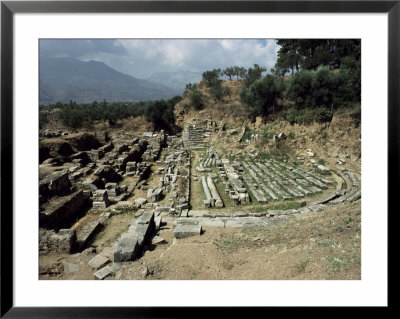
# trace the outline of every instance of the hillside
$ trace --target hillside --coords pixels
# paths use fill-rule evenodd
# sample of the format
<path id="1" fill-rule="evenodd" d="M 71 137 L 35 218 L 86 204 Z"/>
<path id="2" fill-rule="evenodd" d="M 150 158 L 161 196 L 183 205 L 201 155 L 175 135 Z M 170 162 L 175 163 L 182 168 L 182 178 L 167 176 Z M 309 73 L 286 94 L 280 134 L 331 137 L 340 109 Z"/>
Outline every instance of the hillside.
<path id="1" fill-rule="evenodd" d="M 231 93 L 218 102 L 211 98 L 208 88 L 201 81 L 197 87 L 202 92 L 204 107 L 198 111 L 190 104 L 188 91 L 184 92 L 183 99 L 175 107 L 176 124 L 183 129 L 184 125 L 195 123 L 196 119 L 206 119 L 216 121 L 217 126 L 222 121 L 225 125 L 225 130 L 236 129 L 237 133 L 231 136 L 210 138 L 211 143 L 237 155 L 253 152 L 258 153 L 262 152 L 279 155 L 284 152 L 293 160 L 309 163 L 310 157 L 306 155 L 306 149 L 311 149 L 313 153 L 313 159 L 317 161 L 320 159 L 334 166 L 339 158 L 347 158 L 359 168 L 361 164 L 361 111 L 359 105 L 346 109 L 342 109 L 335 112 L 331 121 L 322 123 L 315 122 L 308 124 L 291 124 L 279 114 L 272 115 L 267 119 L 258 117 L 252 122 L 248 117 L 246 108 L 240 101 L 239 93 L 242 86 L 242 81 L 224 81 L 222 85 L 229 88 Z M 246 137 L 258 134 L 258 139 L 249 139 L 248 143 L 231 143 L 231 139 L 237 137 L 240 131 L 246 128 Z M 278 134 L 283 133 L 289 138 L 279 146 L 283 149 L 276 149 L 276 144 L 271 141 L 274 135 Z"/>
<path id="2" fill-rule="evenodd" d="M 140 79 L 119 72 L 109 67 L 104 63 L 93 61 L 85 62 L 72 58 L 54 58 L 40 57 L 39 84 L 40 89 L 39 96 L 40 104 L 55 103 L 58 101 L 65 102 L 72 100 L 78 103 L 88 103 L 105 100 L 110 102 L 125 101 L 154 100 L 170 98 L 178 94 L 179 91 L 158 83 Z"/>

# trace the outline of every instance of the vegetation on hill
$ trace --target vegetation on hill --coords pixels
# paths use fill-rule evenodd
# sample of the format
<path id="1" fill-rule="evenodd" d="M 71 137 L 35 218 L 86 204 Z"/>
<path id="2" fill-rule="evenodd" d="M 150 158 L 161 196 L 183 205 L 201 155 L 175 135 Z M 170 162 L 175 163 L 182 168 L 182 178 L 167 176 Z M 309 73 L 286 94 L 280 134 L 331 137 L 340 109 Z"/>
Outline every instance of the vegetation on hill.
<path id="1" fill-rule="evenodd" d="M 133 103 L 110 103 L 104 100 L 103 102 L 95 102 L 87 104 L 78 104 L 73 101 L 66 103 L 59 102 L 45 108 L 60 108 L 59 117 L 64 125 L 74 128 L 78 128 L 92 123 L 96 121 L 106 121 L 112 125 L 118 120 L 130 117 L 144 116 L 149 121 L 153 123 L 155 129 L 163 129 L 169 132 L 176 132 L 175 117 L 173 112 L 175 104 L 181 100 L 180 95 L 168 100 L 162 100 Z M 46 117 L 40 114 L 40 126 L 45 123 Z"/>
<path id="2" fill-rule="evenodd" d="M 278 59 L 274 68 L 268 74 L 262 75 L 267 69 L 256 64 L 248 69 L 236 66 L 229 67 L 224 70 L 216 69 L 204 72 L 202 81 L 208 89 L 208 94 L 217 102 L 221 102 L 224 96 L 230 95 L 229 88 L 221 85 L 222 81 L 221 76 L 227 76 L 231 81 L 236 75 L 236 80 L 242 80 L 242 87 L 239 93 L 241 104 L 245 106 L 247 115 L 253 120 L 258 116 L 267 117 L 272 114 L 280 113 L 284 118 L 292 123 L 307 123 L 311 121 L 323 122 L 331 120 L 334 111 L 343 106 L 350 106 L 361 101 L 361 49 L 360 40 L 276 40 L 281 47 L 278 53 Z M 194 85 L 188 84 L 186 88 L 189 92 L 190 103 L 197 111 L 205 106 L 203 93 Z"/>

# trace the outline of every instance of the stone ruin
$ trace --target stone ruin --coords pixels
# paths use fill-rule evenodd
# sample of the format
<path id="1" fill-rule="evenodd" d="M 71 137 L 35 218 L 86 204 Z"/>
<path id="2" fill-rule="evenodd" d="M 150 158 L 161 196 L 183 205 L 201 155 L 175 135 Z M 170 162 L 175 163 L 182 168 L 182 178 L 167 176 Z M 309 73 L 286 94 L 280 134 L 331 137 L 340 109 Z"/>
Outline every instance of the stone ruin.
<path id="1" fill-rule="evenodd" d="M 94 279 L 102 280 L 112 278 L 115 264 L 140 258 L 152 239 L 156 242 L 162 242 L 163 238 L 152 238 L 161 226 L 164 215 L 174 220 L 174 237 L 179 239 L 202 234 L 204 227 L 260 227 L 270 225 L 287 218 L 315 211 L 320 211 L 329 205 L 346 204 L 361 198 L 359 173 L 344 168 L 342 161 L 336 172 L 318 164 L 308 170 L 270 159 L 264 161 L 258 157 L 232 160 L 221 156 L 211 147 L 202 154 L 197 169 L 200 174 L 194 180 L 200 184 L 204 192 L 204 210 L 193 210 L 190 206 L 192 151 L 186 148 L 201 145 L 209 132 L 221 133 L 225 127 L 220 124 L 219 128 L 210 120 L 199 120 L 180 137 L 168 136 L 163 132 L 156 134 L 152 132 L 139 137 L 126 133 L 110 137 L 106 134 L 95 134 L 102 145 L 96 149 L 76 152 L 62 158 L 51 158 L 42 164 L 44 169 L 57 168 L 40 180 L 39 243 L 39 253 L 69 253 L 80 252 L 86 249 L 111 215 L 126 210 L 136 211 L 127 231 L 121 235 L 107 251 L 98 252 L 89 262 L 94 271 Z M 302 199 L 302 205 L 299 209 L 277 210 L 266 209 L 260 212 L 236 210 L 215 210 L 230 205 L 266 204 L 271 201 L 282 201 Z M 154 173 L 159 178 L 156 186 L 148 186 L 146 182 L 151 166 L 159 164 L 159 168 Z M 146 195 L 131 202 L 126 200 L 132 194 L 134 189 L 146 190 Z M 82 216 L 81 211 L 93 217 L 86 221 L 82 219 L 78 228 L 73 223 Z M 338 175 L 343 181 L 333 189 L 332 174 Z M 304 200 L 309 196 L 323 193 L 322 197 L 308 202 Z M 165 151 L 162 160 L 158 159 L 164 147 Z M 126 178 L 125 185 L 119 185 Z"/>
<path id="2" fill-rule="evenodd" d="M 200 147 L 204 146 L 204 138 L 210 136 L 212 132 L 214 132 L 216 128 L 216 122 L 211 120 L 194 119 L 195 124 L 190 124 L 185 126 L 182 134 L 182 138 L 183 146 L 188 147 Z"/>
<path id="3" fill-rule="evenodd" d="M 164 171 L 164 176 L 160 178 L 160 185 L 165 193 L 170 193 L 169 201 L 170 205 L 170 209 L 179 213 L 183 210 L 189 208 L 190 194 L 190 176 L 191 158 L 189 150 L 184 150 L 175 152 L 165 157 L 164 162 L 167 166 Z"/>
<path id="4" fill-rule="evenodd" d="M 137 184 L 146 179 L 151 166 L 151 162 L 157 160 L 162 148 L 166 146 L 167 135 L 162 131 L 159 133 L 143 139 L 127 133 L 111 137 L 105 132 L 97 132 L 92 136 L 85 134 L 85 138 L 94 145 L 99 145 L 98 148 L 84 151 L 80 150 L 67 156 L 50 158 L 46 159 L 40 166 L 40 170 L 56 170 L 39 180 L 39 197 L 40 201 L 39 218 L 40 231 L 39 238 L 40 253 L 49 253 L 83 251 L 95 234 L 101 230 L 102 226 L 109 216 L 110 212 L 103 211 L 111 205 L 121 203 L 132 193 Z M 73 226 L 74 222 L 85 214 L 93 214 L 98 217 L 89 219 L 86 224 L 81 224 L 76 230 Z M 130 185 L 118 185 L 126 177 L 134 178 Z M 159 200 L 160 192 L 152 194 L 153 200 Z M 43 145 L 52 145 L 49 141 Z M 91 141 L 96 138 L 96 143 Z M 73 152 L 75 146 L 71 148 Z"/>

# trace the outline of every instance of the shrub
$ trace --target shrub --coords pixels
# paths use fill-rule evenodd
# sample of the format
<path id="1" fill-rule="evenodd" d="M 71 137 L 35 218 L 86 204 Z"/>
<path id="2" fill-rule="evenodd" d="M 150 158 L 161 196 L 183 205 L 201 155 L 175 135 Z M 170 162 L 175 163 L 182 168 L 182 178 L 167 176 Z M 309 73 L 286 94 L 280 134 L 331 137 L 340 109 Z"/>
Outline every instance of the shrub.
<path id="1" fill-rule="evenodd" d="M 193 86 L 189 94 L 189 98 L 191 105 L 193 105 L 196 110 L 201 110 L 203 107 L 204 106 L 202 100 L 203 96 L 201 92 L 198 90 L 196 86 Z"/>
<path id="2" fill-rule="evenodd" d="M 263 78 L 254 81 L 248 88 L 244 87 L 242 89 L 240 92 L 240 97 L 241 101 L 247 105 L 249 110 L 249 115 L 253 117 L 260 115 L 265 116 L 273 112 L 278 99 L 281 97 L 284 90 L 284 83 L 282 78 L 278 78 L 272 75 L 268 75 Z"/>
<path id="3" fill-rule="evenodd" d="M 218 82 L 211 86 L 210 91 L 211 96 L 212 96 L 219 101 L 222 100 L 223 97 L 229 95 L 230 93 L 230 89 L 227 87 L 222 87 L 222 85 Z"/>
<path id="4" fill-rule="evenodd" d="M 317 108 L 311 108 L 300 110 L 296 108 L 291 108 L 283 112 L 283 116 L 289 123 L 294 124 L 310 124 L 314 122 L 322 123 L 331 121 L 333 116 L 333 111 L 328 109 L 325 107 L 319 107 Z"/>

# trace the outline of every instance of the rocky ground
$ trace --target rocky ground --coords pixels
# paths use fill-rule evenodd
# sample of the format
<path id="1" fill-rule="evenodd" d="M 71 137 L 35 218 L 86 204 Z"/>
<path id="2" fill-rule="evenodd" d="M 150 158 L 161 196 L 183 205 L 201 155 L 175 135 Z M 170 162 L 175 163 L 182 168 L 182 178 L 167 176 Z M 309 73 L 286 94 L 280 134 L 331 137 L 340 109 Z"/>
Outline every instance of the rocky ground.
<path id="1" fill-rule="evenodd" d="M 183 127 L 183 132 L 175 136 L 153 131 L 151 125 L 142 119 L 126 119 L 112 127 L 101 122 L 77 132 L 57 124 L 55 113 L 48 116 L 50 120 L 40 132 L 39 278 L 47 280 L 94 279 L 123 280 L 216 280 L 361 279 L 361 129 L 357 109 L 336 114 L 329 124 L 291 125 L 281 119 L 264 122 L 258 117 L 255 122 L 246 121 L 239 111 L 227 112 L 225 108 L 237 105 L 238 100 L 234 93 L 221 105 L 207 105 L 203 111 L 195 112 L 186 106 L 187 97 L 176 106 L 177 124 Z M 236 82 L 226 84 L 237 94 Z M 191 237 L 179 231 L 188 226 Z"/>

